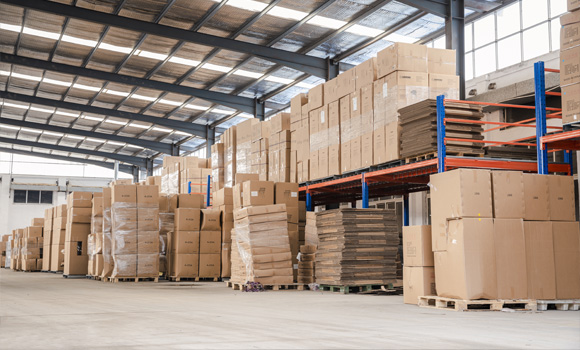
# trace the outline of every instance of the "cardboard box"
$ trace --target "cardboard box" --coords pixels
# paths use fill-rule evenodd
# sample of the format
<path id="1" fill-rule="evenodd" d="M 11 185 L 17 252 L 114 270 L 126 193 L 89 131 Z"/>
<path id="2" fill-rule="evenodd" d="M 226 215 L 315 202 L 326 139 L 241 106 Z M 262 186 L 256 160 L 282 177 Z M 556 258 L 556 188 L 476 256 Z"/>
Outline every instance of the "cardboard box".
<path id="1" fill-rule="evenodd" d="M 494 219 L 494 237 L 497 273 L 497 277 L 498 299 L 526 299 L 528 295 L 525 241 L 523 219 Z"/>
<path id="2" fill-rule="evenodd" d="M 66 218 L 67 214 L 67 205 L 65 204 L 63 204 L 56 207 L 56 217 L 62 217 Z"/>
<path id="3" fill-rule="evenodd" d="M 556 291 L 556 299 L 576 299 L 580 298 L 580 230 L 578 222 L 553 222 L 552 224 L 555 265 Z"/>
<path id="4" fill-rule="evenodd" d="M 259 179 L 259 175 L 257 174 L 251 174 L 241 173 L 237 173 L 235 177 L 235 182 L 236 184 L 240 183 L 240 184 L 244 182 L 254 180 L 254 181 L 258 181 Z"/>
<path id="5" fill-rule="evenodd" d="M 276 133 L 280 132 L 284 130 L 290 130 L 290 113 L 279 113 L 275 115 L 270 119 L 270 133 Z M 267 137 L 270 135 L 266 136 Z"/>
<path id="6" fill-rule="evenodd" d="M 560 18 L 561 29 L 560 30 L 560 50 L 563 51 L 574 47 L 580 45 L 580 12 L 578 11 L 563 14 Z"/>
<path id="7" fill-rule="evenodd" d="M 182 231 L 178 230 L 173 233 L 171 240 L 171 244 L 170 251 L 173 254 L 188 254 L 199 253 L 200 249 L 200 231 Z"/>
<path id="8" fill-rule="evenodd" d="M 67 222 L 70 223 L 86 223 L 90 224 L 91 222 L 92 212 L 92 208 L 91 208 L 70 207 L 68 211 L 67 218 Z"/>
<path id="9" fill-rule="evenodd" d="M 403 262 L 404 266 L 414 267 L 429 266 L 434 266 L 434 256 L 432 251 L 431 234 L 431 225 L 425 225 L 423 226 L 403 226 Z"/>
<path id="10" fill-rule="evenodd" d="M 202 194 L 198 194 L 191 193 L 187 194 L 179 194 L 178 197 L 178 208 L 195 208 L 200 209 L 205 208 L 205 196 Z"/>
<path id="11" fill-rule="evenodd" d="M 362 88 L 362 87 L 373 83 L 377 78 L 377 60 L 375 56 L 369 59 L 358 65 L 354 68 L 355 72 L 355 87 L 357 90 Z"/>
<path id="12" fill-rule="evenodd" d="M 442 173 L 431 175 L 430 179 L 431 187 L 431 205 L 432 237 L 433 251 L 445 251 L 447 248 L 447 220 L 451 219 L 472 217 L 483 218 L 493 218 L 491 186 L 491 172 L 487 170 L 463 169 L 457 169 Z"/>
<path id="13" fill-rule="evenodd" d="M 136 206 L 136 197 L 137 185 L 115 185 L 112 187 L 111 196 L 112 204 L 119 203 L 123 203 L 124 206 Z"/>
<path id="14" fill-rule="evenodd" d="M 434 48 L 427 47 L 428 73 L 451 75 L 456 75 L 456 54 L 455 50 L 451 50 Z"/>
<path id="15" fill-rule="evenodd" d="M 274 183 L 269 181 L 247 181 L 243 183 L 243 206 L 270 205 L 274 203 Z"/>
<path id="16" fill-rule="evenodd" d="M 92 201 L 92 216 L 103 216 L 103 197 L 94 197 Z"/>
<path id="17" fill-rule="evenodd" d="M 64 246 L 65 253 L 64 254 L 64 264 L 63 275 L 86 275 L 88 271 L 87 239 L 83 241 L 71 242 L 66 242 Z"/>
<path id="18" fill-rule="evenodd" d="M 231 243 L 222 243 L 221 260 L 221 277 L 230 277 L 231 275 Z"/>
<path id="19" fill-rule="evenodd" d="M 184 231 L 199 231 L 201 222 L 201 210 L 193 208 L 178 208 L 175 212 L 175 230 Z"/>
<path id="20" fill-rule="evenodd" d="M 438 296 L 468 300 L 473 299 L 497 299 L 497 280 L 494 239 L 494 229 L 493 218 L 464 218 L 448 221 L 448 225 L 446 251 L 438 251 L 434 253 L 436 287 Z"/>
<path id="21" fill-rule="evenodd" d="M 427 46 L 415 44 L 399 43 L 394 44 L 382 50 L 377 53 L 377 60 L 378 78 L 385 76 L 396 71 L 422 72 L 427 73 L 428 71 L 427 56 Z"/>
<path id="22" fill-rule="evenodd" d="M 577 46 L 560 52 L 560 83 L 561 87 L 573 84 L 580 83 L 580 46 Z"/>
<path id="23" fill-rule="evenodd" d="M 137 265 L 136 272 L 138 277 L 148 277 L 155 278 L 159 277 L 159 254 L 139 254 L 136 259 Z"/>
<path id="24" fill-rule="evenodd" d="M 324 84 L 320 84 L 310 89 L 308 93 L 308 109 L 311 110 L 322 107 L 324 104 Z"/>
<path id="25" fill-rule="evenodd" d="M 524 221 L 524 227 L 526 254 L 527 283 L 528 287 L 528 298 L 548 300 L 556 298 L 556 287 L 555 264 L 552 227 L 552 223 L 547 221 Z"/>
<path id="26" fill-rule="evenodd" d="M 54 245 L 54 243 L 51 247 L 51 252 L 50 271 L 54 271 L 54 272 L 63 270 L 64 258 L 64 244 L 60 244 Z"/>
<path id="27" fill-rule="evenodd" d="M 221 211 L 217 209 L 201 209 L 201 231 L 221 231 Z"/>
<path id="28" fill-rule="evenodd" d="M 404 303 L 417 305 L 419 296 L 437 295 L 435 280 L 435 271 L 434 267 L 418 267 L 404 266 L 403 271 L 403 285 Z"/>
<path id="29" fill-rule="evenodd" d="M 286 207 L 298 207 L 298 197 L 299 187 L 297 183 L 280 182 L 276 182 L 274 185 L 275 196 L 274 201 L 275 204 L 286 204 Z"/>
<path id="30" fill-rule="evenodd" d="M 548 176 L 543 175 L 524 173 L 523 175 L 524 189 L 525 212 L 524 219 L 527 220 L 550 220 L 549 199 L 549 191 Z"/>
<path id="31" fill-rule="evenodd" d="M 337 77 L 337 86 L 336 95 L 337 99 L 341 98 L 355 92 L 356 90 L 356 76 L 355 69 L 351 69 L 344 72 Z"/>
<path id="32" fill-rule="evenodd" d="M 218 207 L 224 205 L 233 205 L 233 192 L 232 188 L 223 188 L 216 192 L 215 192 L 213 205 L 214 207 Z"/>
<path id="33" fill-rule="evenodd" d="M 34 218 L 32 219 L 31 220 L 31 226 L 44 226 L 44 218 Z"/>
<path id="34" fill-rule="evenodd" d="M 137 187 L 136 191 L 137 195 L 137 202 L 139 206 L 152 206 L 154 207 L 159 204 L 159 187 L 155 185 L 142 185 Z"/>
<path id="35" fill-rule="evenodd" d="M 324 83 L 324 89 L 323 87 L 324 95 L 324 100 L 325 104 L 328 104 L 338 99 L 337 94 L 338 82 L 338 78 L 334 78 Z"/>
<path id="36" fill-rule="evenodd" d="M 30 238 L 38 237 L 42 237 L 43 229 L 43 227 L 39 226 L 28 226 L 30 227 L 26 227 L 25 237 Z"/>
<path id="37" fill-rule="evenodd" d="M 580 9 L 580 0 L 567 0 L 567 10 L 570 12 Z"/>
<path id="38" fill-rule="evenodd" d="M 562 123 L 567 124 L 580 122 L 580 83 L 574 84 L 561 88 L 562 97 Z"/>
<path id="39" fill-rule="evenodd" d="M 159 231 L 138 231 L 137 238 L 137 254 L 141 255 L 144 254 L 159 254 Z"/>
<path id="40" fill-rule="evenodd" d="M 70 207 L 85 208 L 91 208 L 92 204 L 92 200 L 93 194 L 92 192 L 71 192 L 67 197 L 67 205 L 70 209 Z"/>
<path id="41" fill-rule="evenodd" d="M 291 99 L 291 123 L 294 123 L 301 120 L 302 118 L 302 107 L 308 104 L 308 97 L 305 93 L 301 93 L 296 95 Z"/>
<path id="42" fill-rule="evenodd" d="M 66 241 L 81 241 L 86 240 L 89 234 L 90 234 L 91 228 L 90 224 L 84 223 L 67 223 L 66 228 Z"/>
<path id="43" fill-rule="evenodd" d="M 550 216 L 550 220 L 555 221 L 576 221 L 574 187 L 574 180 L 572 176 L 547 175 L 548 181 L 549 206 Z"/>
<path id="44" fill-rule="evenodd" d="M 523 219 L 525 215 L 524 184 L 523 177 L 523 173 L 518 171 L 492 171 L 493 202 L 494 216 L 496 218 L 504 218 Z"/>
<path id="45" fill-rule="evenodd" d="M 199 254 L 170 254 L 170 277 L 180 277 L 185 278 L 198 277 L 199 265 Z"/>
<path id="46" fill-rule="evenodd" d="M 428 95 L 429 99 L 436 99 L 438 96 L 443 95 L 449 99 L 459 99 L 459 76 L 453 75 L 449 75 L 429 73 L 429 86 Z"/>
<path id="47" fill-rule="evenodd" d="M 199 254 L 199 278 L 207 278 L 218 277 L 220 276 L 221 268 L 220 264 L 221 260 L 220 254 Z"/>

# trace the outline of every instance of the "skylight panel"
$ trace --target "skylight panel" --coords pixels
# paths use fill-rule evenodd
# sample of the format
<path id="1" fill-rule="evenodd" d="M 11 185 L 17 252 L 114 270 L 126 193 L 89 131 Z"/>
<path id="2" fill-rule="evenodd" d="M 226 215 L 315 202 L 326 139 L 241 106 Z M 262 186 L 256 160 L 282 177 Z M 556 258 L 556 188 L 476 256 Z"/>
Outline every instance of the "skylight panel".
<path id="1" fill-rule="evenodd" d="M 60 33 L 55 33 L 39 30 L 34 29 L 26 27 L 24 27 L 22 32 L 30 35 L 37 36 L 49 39 L 58 40 L 60 37 Z"/>
<path id="2" fill-rule="evenodd" d="M 117 52 L 121 53 L 128 54 L 132 52 L 132 48 L 128 47 L 123 47 L 109 44 L 102 42 L 99 46 L 98 48 L 101 49 Z"/>
<path id="3" fill-rule="evenodd" d="M 231 71 L 232 68 L 223 66 L 207 63 L 203 65 L 202 68 L 212 70 L 226 73 L 230 71 Z"/>
<path id="4" fill-rule="evenodd" d="M 247 71 L 248 70 L 237 69 L 233 74 L 235 75 L 247 77 L 257 79 L 263 76 L 263 74 L 262 73 Z"/>
<path id="5" fill-rule="evenodd" d="M 315 25 L 327 28 L 334 29 L 338 29 L 348 23 L 346 22 L 329 18 L 320 16 L 315 16 L 307 22 L 308 24 Z"/>
<path id="6" fill-rule="evenodd" d="M 80 38 L 67 35 L 63 35 L 62 40 L 63 41 L 67 42 L 81 45 L 91 47 L 95 47 L 98 43 L 97 41 L 85 39 Z"/>
<path id="7" fill-rule="evenodd" d="M 190 66 L 196 66 L 200 64 L 200 62 L 195 60 L 187 59 L 179 57 L 174 56 L 169 59 L 169 62 Z"/>
<path id="8" fill-rule="evenodd" d="M 143 57 L 159 60 L 165 60 L 168 56 L 169 55 L 163 54 L 142 50 L 137 50 L 135 54 L 138 56 Z"/>

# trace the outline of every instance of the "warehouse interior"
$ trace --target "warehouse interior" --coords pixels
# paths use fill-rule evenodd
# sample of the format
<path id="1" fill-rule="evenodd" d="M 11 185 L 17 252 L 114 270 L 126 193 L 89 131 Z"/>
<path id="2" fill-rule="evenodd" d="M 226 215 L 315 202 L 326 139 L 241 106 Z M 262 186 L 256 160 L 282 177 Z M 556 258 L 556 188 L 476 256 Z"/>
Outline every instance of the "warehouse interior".
<path id="1" fill-rule="evenodd" d="M 580 345 L 580 188 L 580 0 L 0 0 L 0 339 L 0 349 L 107 348 L 548 348 L 577 349 Z"/>

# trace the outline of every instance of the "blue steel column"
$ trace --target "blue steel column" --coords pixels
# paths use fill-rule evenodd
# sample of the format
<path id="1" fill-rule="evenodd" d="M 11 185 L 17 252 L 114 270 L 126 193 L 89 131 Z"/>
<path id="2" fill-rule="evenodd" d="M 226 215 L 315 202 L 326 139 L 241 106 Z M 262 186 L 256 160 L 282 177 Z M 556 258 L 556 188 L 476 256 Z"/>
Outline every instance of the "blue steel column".
<path id="1" fill-rule="evenodd" d="M 444 138 L 445 140 L 445 126 L 444 122 L 445 114 L 444 99 L 444 95 L 439 95 L 441 96 L 437 96 L 437 145 L 438 167 L 438 172 L 440 173 L 445 171 L 445 166 L 446 148 Z"/>
<path id="2" fill-rule="evenodd" d="M 569 151 L 564 150 L 564 162 L 569 164 L 570 168 L 570 176 L 573 176 L 574 172 L 573 167 L 573 163 L 572 150 L 567 150 Z"/>
<path id="3" fill-rule="evenodd" d="M 369 208 L 369 193 L 368 184 L 365 178 L 365 173 L 363 173 L 362 176 L 362 208 L 365 209 Z"/>
<path id="4" fill-rule="evenodd" d="M 207 185 L 206 202 L 206 207 L 209 207 L 211 204 L 210 200 L 211 182 L 211 175 L 208 175 L 207 178 Z"/>
<path id="5" fill-rule="evenodd" d="M 403 196 L 403 226 L 409 226 L 409 195 L 407 194 Z"/>
<path id="6" fill-rule="evenodd" d="M 191 194 L 191 181 L 189 181 L 188 184 L 188 194 Z"/>
<path id="7" fill-rule="evenodd" d="M 306 207 L 307 211 L 313 211 L 312 204 L 312 200 L 310 191 L 307 188 L 306 193 Z"/>
<path id="8" fill-rule="evenodd" d="M 537 156 L 538 174 L 548 174 L 548 155 L 546 146 L 543 150 L 540 147 L 540 141 L 541 137 L 545 136 L 547 132 L 545 84 L 545 77 L 544 62 L 540 61 L 534 64 L 535 99 L 536 132 Z"/>

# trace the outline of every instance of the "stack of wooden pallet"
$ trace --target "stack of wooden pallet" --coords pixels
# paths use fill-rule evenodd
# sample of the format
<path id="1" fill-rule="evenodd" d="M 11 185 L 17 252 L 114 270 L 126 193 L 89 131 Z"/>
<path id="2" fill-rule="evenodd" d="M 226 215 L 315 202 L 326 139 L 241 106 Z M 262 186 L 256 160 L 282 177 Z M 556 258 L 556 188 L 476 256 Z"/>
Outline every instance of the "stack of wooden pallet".
<path id="1" fill-rule="evenodd" d="M 345 209 L 326 210 L 317 214 L 316 222 L 319 241 L 316 256 L 315 274 L 317 283 L 323 285 L 347 286 L 360 285 L 382 285 L 393 281 L 396 277 L 396 257 L 399 240 L 396 221 L 396 214 L 392 211 L 388 211 L 380 209 Z"/>
<path id="2" fill-rule="evenodd" d="M 437 152 L 437 113 L 435 100 L 426 100 L 399 110 L 401 130 L 401 158 L 408 158 Z M 446 121 L 446 138 L 453 138 L 475 140 L 483 140 L 483 129 L 481 124 L 465 123 Z M 481 120 L 484 115 L 481 107 L 477 106 L 457 103 L 446 103 L 445 110 L 445 118 L 451 118 L 473 120 Z M 484 155 L 483 143 L 452 141 L 448 140 L 446 144 L 447 154 L 474 155 Z"/>
<path id="3" fill-rule="evenodd" d="M 312 245 L 301 245 L 300 248 L 300 257 L 298 263 L 298 283 L 306 283 L 304 284 L 314 283 L 314 277 L 315 265 L 314 267 L 315 260 L 316 246 Z"/>

